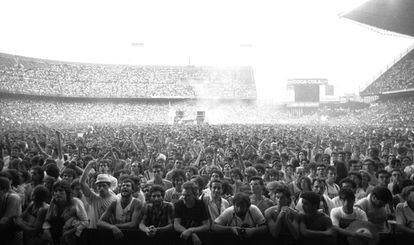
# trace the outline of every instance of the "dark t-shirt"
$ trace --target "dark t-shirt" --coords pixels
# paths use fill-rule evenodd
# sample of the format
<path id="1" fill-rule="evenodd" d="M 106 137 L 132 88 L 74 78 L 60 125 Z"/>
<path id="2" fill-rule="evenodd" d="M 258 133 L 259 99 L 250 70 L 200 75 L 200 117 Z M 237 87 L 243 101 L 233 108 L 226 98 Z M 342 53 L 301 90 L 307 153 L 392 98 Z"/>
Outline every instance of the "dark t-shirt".
<path id="1" fill-rule="evenodd" d="M 317 214 L 311 215 L 306 215 L 302 216 L 302 220 L 308 229 L 314 231 L 325 231 L 332 227 L 332 221 L 326 214 L 319 212 Z M 313 238 L 307 237 L 302 237 L 301 240 L 303 244 L 311 245 L 316 244 L 314 245 L 334 244 L 334 236 L 325 236 L 321 237 L 317 237 Z"/>
<path id="2" fill-rule="evenodd" d="M 174 204 L 174 218 L 181 218 L 181 225 L 186 228 L 195 227 L 202 225 L 202 221 L 208 220 L 209 216 L 205 205 L 202 201 L 197 199 L 194 206 L 191 208 L 187 208 L 183 200 L 180 200 Z"/>
<path id="3" fill-rule="evenodd" d="M 339 183 L 342 179 L 347 177 L 348 173 L 347 167 L 346 166 L 344 162 L 336 161 L 333 163 L 337 170 L 337 176 L 336 183 L 339 184 Z"/>
<path id="4" fill-rule="evenodd" d="M 307 229 L 315 231 L 325 231 L 331 227 L 332 227 L 332 221 L 326 214 L 319 212 L 317 214 L 309 216 L 310 215 L 306 215 L 302 216 L 304 224 L 306 225 Z"/>

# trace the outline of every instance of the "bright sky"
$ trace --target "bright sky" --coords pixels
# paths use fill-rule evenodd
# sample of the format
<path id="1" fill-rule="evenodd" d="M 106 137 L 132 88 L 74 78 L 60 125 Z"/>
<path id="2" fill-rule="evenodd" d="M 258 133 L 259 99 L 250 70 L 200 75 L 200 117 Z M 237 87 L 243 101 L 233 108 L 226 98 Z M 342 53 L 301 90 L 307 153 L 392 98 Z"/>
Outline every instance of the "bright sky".
<path id="1" fill-rule="evenodd" d="M 253 65 L 259 97 L 263 99 L 284 99 L 287 78 L 326 78 L 334 85 L 337 94 L 357 92 L 361 89 L 400 55 L 414 44 L 414 39 L 405 36 L 384 34 L 337 16 L 345 11 L 357 6 L 367 0 L 271 0 L 267 1 L 253 0 L 211 0 L 207 1 L 191 0 L 106 1 L 98 0 L 42 1 L 2 0 L 0 4 L 0 24 L 2 32 L 0 40 L 0 52 L 57 60 L 102 63 L 187 65 L 190 59 L 192 65 Z M 145 46 L 134 46 L 130 43 L 143 43 Z M 240 44 L 251 44 L 251 47 L 241 47 Z"/>

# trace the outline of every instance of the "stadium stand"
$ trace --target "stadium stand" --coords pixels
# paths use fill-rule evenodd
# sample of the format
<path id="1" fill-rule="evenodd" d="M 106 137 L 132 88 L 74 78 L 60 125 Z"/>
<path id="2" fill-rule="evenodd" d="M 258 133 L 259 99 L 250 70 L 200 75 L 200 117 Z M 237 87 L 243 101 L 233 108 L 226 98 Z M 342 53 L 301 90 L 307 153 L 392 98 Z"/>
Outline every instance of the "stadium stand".
<path id="1" fill-rule="evenodd" d="M 51 61 L 4 54 L 0 54 L 0 90 L 7 93 L 65 97 L 108 98 L 213 98 L 236 99 L 256 99 L 256 90 L 253 77 L 252 67 L 229 67 L 225 68 L 184 66 L 142 66 L 106 65 L 75 63 Z"/>
<path id="2" fill-rule="evenodd" d="M 414 88 L 414 48 L 411 51 L 384 73 L 364 90 L 360 94 L 364 96 L 383 94 L 383 93 L 401 91 L 409 90 Z"/>

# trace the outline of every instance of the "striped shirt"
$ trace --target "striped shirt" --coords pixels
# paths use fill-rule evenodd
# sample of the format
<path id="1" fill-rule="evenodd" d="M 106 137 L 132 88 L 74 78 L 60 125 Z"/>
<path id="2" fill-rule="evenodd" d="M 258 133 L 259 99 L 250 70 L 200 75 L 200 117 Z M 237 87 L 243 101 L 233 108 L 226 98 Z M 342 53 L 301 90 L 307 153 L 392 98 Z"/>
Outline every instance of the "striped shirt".
<path id="1" fill-rule="evenodd" d="M 101 197 L 97 194 L 92 191 L 90 196 L 86 198 L 87 201 L 90 206 L 88 216 L 90 220 L 89 227 L 90 228 L 97 228 L 97 223 L 102 215 L 110 205 L 112 202 L 117 200 L 117 198 L 112 192 L 108 192 L 110 193 L 108 197 L 104 198 Z"/>

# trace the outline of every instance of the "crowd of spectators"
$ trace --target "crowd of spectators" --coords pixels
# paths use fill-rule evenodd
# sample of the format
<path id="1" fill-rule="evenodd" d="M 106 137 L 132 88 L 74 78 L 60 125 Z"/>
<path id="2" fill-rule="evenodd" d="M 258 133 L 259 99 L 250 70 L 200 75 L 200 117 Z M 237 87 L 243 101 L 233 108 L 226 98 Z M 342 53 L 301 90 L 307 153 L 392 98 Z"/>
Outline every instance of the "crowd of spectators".
<path id="1" fill-rule="evenodd" d="M 168 90 L 170 86 L 180 90 L 189 86 L 195 90 L 208 91 L 204 86 L 212 86 L 211 94 L 217 89 L 227 90 L 206 81 L 218 81 L 223 84 L 229 80 L 237 81 L 237 85 L 229 85 L 228 93 L 238 94 L 236 86 L 243 85 L 252 86 L 251 80 L 242 80 L 249 71 L 237 72 L 197 67 L 131 67 L 57 63 L 22 58 L 17 61 L 3 56 L 0 76 L 2 89 L 9 93 L 27 93 L 31 95 L 47 95 L 46 98 L 13 96 L 0 99 L 0 236 L 5 244 L 83 244 L 86 231 L 107 231 L 106 242 L 121 243 L 130 230 L 142 235 L 144 244 L 190 244 L 199 245 L 206 242 L 205 234 L 226 234 L 232 236 L 231 244 L 248 242 L 253 243 L 256 236 L 269 234 L 283 244 L 317 242 L 321 244 L 343 244 L 350 238 L 361 243 L 376 243 L 379 233 L 397 232 L 414 235 L 414 134 L 412 98 L 380 100 L 368 107 L 348 109 L 323 109 L 296 114 L 292 110 L 258 105 L 250 101 L 204 102 L 193 100 L 173 102 L 167 100 L 126 102 L 125 100 L 100 102 L 96 100 L 63 99 L 58 96 L 89 97 L 117 97 L 108 89 L 122 86 L 114 85 L 120 81 L 145 88 L 141 95 L 132 93 L 132 97 L 173 97 L 178 95 Z M 201 108 L 206 112 L 206 117 L 212 124 L 190 125 L 178 124 L 168 125 L 169 115 L 177 110 L 197 111 Z M 366 229 L 350 230 L 356 223 Z M 124 98 L 130 97 L 127 91 L 120 91 Z M 160 86 L 158 92 L 153 86 Z M 152 91 L 145 95 L 145 89 Z"/>
<path id="2" fill-rule="evenodd" d="M 79 244 L 85 229 L 107 230 L 112 234 L 108 239 L 123 239 L 126 229 L 136 230 L 149 239 L 165 239 L 165 233 L 176 234 L 177 241 L 201 244 L 205 232 L 232 234 L 236 240 L 253 239 L 257 235 L 269 233 L 278 240 L 288 236 L 291 241 L 334 241 L 349 236 L 366 242 L 373 239 L 377 231 L 384 233 L 395 231 L 413 234 L 414 190 L 414 167 L 413 162 L 414 132 L 395 128 L 368 126 L 337 126 L 251 125 L 244 124 L 222 125 L 113 125 L 72 126 L 58 130 L 42 125 L 32 125 L 3 131 L 0 143 L 1 155 L 0 190 L 0 232 L 6 244 Z M 353 222 L 361 222 L 374 229 L 362 234 L 345 228 Z"/>
<path id="3" fill-rule="evenodd" d="M 380 94 L 384 92 L 403 90 L 410 89 L 414 88 L 414 49 L 405 56 L 384 73 L 364 90 L 361 94 L 369 95 L 373 95 Z"/>
<path id="4" fill-rule="evenodd" d="M 233 67 L 223 68 L 196 66 L 142 66 L 108 65 L 54 62 L 21 57 L 13 58 L 0 54 L 0 90 L 4 92 L 35 95 L 73 97 L 104 98 L 206 98 L 256 98 L 256 90 L 251 67 Z"/>
<path id="5" fill-rule="evenodd" d="M 48 125 L 71 124 L 86 124 L 109 123 L 145 123 L 149 122 L 156 123 L 168 123 L 168 116 L 169 110 L 168 103 L 141 102 L 133 103 L 89 102 L 67 102 L 56 100 L 46 100 L 48 101 L 25 99 L 0 99 L 0 104 L 1 112 L 0 119 L 4 127 L 9 124 L 13 125 L 22 124 L 37 124 L 39 123 Z"/>
<path id="6" fill-rule="evenodd" d="M 191 100 L 179 102 L 172 102 L 161 100 L 157 101 L 109 102 L 99 102 L 91 100 L 82 101 L 64 100 L 57 98 L 40 99 L 36 98 L 26 99 L 16 96 L 0 99 L 0 123 L 2 127 L 18 126 L 22 124 L 36 124 L 40 123 L 45 125 L 78 124 L 144 124 L 148 123 L 161 124 L 172 123 L 176 111 L 183 111 L 188 119 L 195 119 L 197 111 L 205 111 L 206 115 L 205 121 L 211 124 L 293 124 L 310 125 L 314 124 L 327 125 L 350 125 L 354 126 L 363 125 L 414 128 L 413 98 L 393 99 L 376 102 L 361 108 L 354 109 L 338 107 L 332 108 L 322 107 L 317 110 L 305 110 L 299 114 L 292 113 L 292 109 L 267 105 L 259 105 L 253 102 L 233 101 L 224 102 L 218 101 L 207 101 Z"/>
<path id="7" fill-rule="evenodd" d="M 359 124 L 367 123 L 371 125 L 395 127 L 414 128 L 414 110 L 412 109 L 414 105 L 414 97 L 405 97 L 403 98 L 394 98 L 376 101 L 376 102 L 369 105 L 369 107 L 354 109 L 343 109 L 345 108 L 327 109 L 323 108 L 318 110 L 316 117 L 326 117 L 326 120 L 333 124 L 339 125 L 344 124 L 361 125 Z"/>

